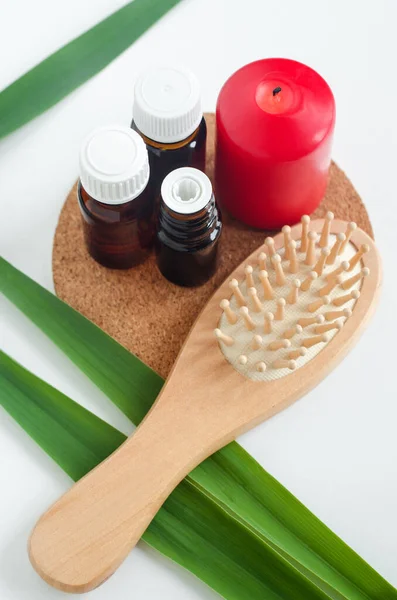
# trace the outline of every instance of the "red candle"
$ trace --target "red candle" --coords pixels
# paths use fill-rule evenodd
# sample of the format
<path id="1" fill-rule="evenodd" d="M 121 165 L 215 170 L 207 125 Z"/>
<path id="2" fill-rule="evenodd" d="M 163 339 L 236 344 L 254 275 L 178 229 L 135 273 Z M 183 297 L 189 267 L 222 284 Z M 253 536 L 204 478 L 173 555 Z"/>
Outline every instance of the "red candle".
<path id="1" fill-rule="evenodd" d="M 335 121 L 335 101 L 331 90 L 323 78 L 311 68 L 293 60 L 283 59 L 265 59 L 247 65 L 232 75 L 224 85 L 218 98 L 216 115 L 217 131 L 215 180 L 217 197 L 225 208 L 236 218 L 253 227 L 272 229 L 297 222 L 303 214 L 309 214 L 315 210 L 325 193 L 331 157 L 332 139 Z"/>

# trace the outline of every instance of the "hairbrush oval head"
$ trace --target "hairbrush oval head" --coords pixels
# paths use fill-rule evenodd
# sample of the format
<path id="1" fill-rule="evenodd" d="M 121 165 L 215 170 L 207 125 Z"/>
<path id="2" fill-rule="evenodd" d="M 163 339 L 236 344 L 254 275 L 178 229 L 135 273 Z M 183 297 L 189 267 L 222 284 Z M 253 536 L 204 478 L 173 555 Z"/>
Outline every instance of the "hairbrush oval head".
<path id="1" fill-rule="evenodd" d="M 331 347 L 339 343 L 344 346 L 350 345 L 349 330 L 359 331 L 362 321 L 357 319 L 364 309 L 370 311 L 376 300 L 380 274 L 379 258 L 372 240 L 352 222 L 348 223 L 336 220 L 328 214 L 325 220 L 311 221 L 304 219 L 301 224 L 289 229 L 287 237 L 284 230 L 275 237 L 273 245 L 266 239 L 266 246 L 271 246 L 274 253 L 271 263 L 274 267 L 267 272 L 267 280 L 273 291 L 272 297 L 266 296 L 258 285 L 258 300 L 261 304 L 260 314 L 252 314 L 252 327 L 249 337 L 239 319 L 231 328 L 222 314 L 217 324 L 227 335 L 233 334 L 236 342 L 233 347 L 220 343 L 220 349 L 226 360 L 244 376 L 254 381 L 270 382 L 291 375 L 291 371 L 281 359 L 287 360 L 289 355 L 296 356 L 297 370 L 302 378 L 300 369 L 318 357 L 319 379 L 322 364 L 329 370 L 333 363 L 323 351 L 335 340 Z M 284 300 L 283 318 L 275 320 L 265 337 L 260 359 L 267 366 L 266 370 L 258 371 L 255 367 L 258 357 L 251 361 L 248 349 L 249 341 L 256 329 L 263 332 L 263 313 L 280 314 L 280 302 Z M 283 246 L 302 239 L 302 234 L 307 241 L 296 253 L 298 269 L 292 273 L 288 267 L 289 254 Z M 354 317 L 356 304 L 360 310 L 350 326 L 342 331 L 342 326 L 350 314 Z M 291 339 L 292 346 L 288 354 L 278 342 L 284 337 Z M 236 365 L 236 357 L 242 353 L 247 354 L 247 362 L 243 369 Z M 253 261 L 253 279 L 260 279 L 258 261 Z M 244 280 L 239 268 L 231 275 L 238 280 Z M 274 357 L 274 352 L 267 349 L 279 346 L 278 361 Z M 294 351 L 304 346 L 308 351 L 301 355 Z M 326 257 L 331 256 L 330 248 L 334 248 L 333 259 L 327 264 Z M 245 298 L 248 292 L 242 283 L 241 292 Z M 312 253 L 308 262 L 307 253 L 311 247 Z M 313 270 L 313 264 L 319 265 L 318 271 Z M 367 284 L 373 275 L 371 286 Z M 339 320 L 333 325 L 332 318 Z M 322 325 L 326 318 L 328 325 Z M 364 292 L 364 304 L 361 298 Z"/>

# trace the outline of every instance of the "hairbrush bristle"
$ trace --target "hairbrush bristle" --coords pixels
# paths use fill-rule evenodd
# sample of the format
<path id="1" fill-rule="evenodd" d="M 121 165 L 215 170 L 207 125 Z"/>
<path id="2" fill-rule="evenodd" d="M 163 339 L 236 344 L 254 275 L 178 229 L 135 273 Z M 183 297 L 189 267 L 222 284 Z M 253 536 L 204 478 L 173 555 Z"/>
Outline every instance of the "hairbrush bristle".
<path id="1" fill-rule="evenodd" d="M 265 300 L 269 300 L 273 298 L 274 296 L 274 291 L 270 283 L 268 273 L 267 271 L 260 271 L 259 274 L 259 278 L 262 284 L 264 295 Z"/>
<path id="2" fill-rule="evenodd" d="M 339 254 L 343 254 L 348 244 L 353 233 L 357 228 L 357 224 L 354 222 L 348 222 L 345 234 L 345 239 L 339 250 Z"/>
<path id="3" fill-rule="evenodd" d="M 251 287 L 248 289 L 248 293 L 251 299 L 251 304 L 255 312 L 261 312 L 262 310 L 262 304 L 259 299 L 257 291 L 255 287 Z"/>
<path id="4" fill-rule="evenodd" d="M 367 277 L 370 273 L 370 272 L 369 268 L 365 267 L 360 271 L 360 272 L 341 283 L 341 287 L 345 290 L 349 289 L 351 287 L 361 280 L 362 278 Z"/>
<path id="5" fill-rule="evenodd" d="M 238 282 L 236 279 L 232 279 L 229 284 L 230 288 L 231 288 L 235 298 L 236 298 L 237 305 L 240 307 L 246 306 L 246 302 L 244 297 L 239 288 Z"/>
<path id="6" fill-rule="evenodd" d="M 224 312 L 228 321 L 230 324 L 234 324 L 237 322 L 238 318 L 237 314 L 230 308 L 230 304 L 229 300 L 225 299 L 223 299 L 220 303 L 220 307 Z"/>
<path id="7" fill-rule="evenodd" d="M 330 253 L 330 249 L 327 247 L 325 247 L 321 249 L 320 255 L 316 264 L 313 269 L 314 273 L 315 271 L 318 276 L 321 276 L 325 267 L 326 262 L 328 257 Z"/>
<path id="8" fill-rule="evenodd" d="M 284 239 L 284 256 L 285 260 L 289 260 L 289 253 L 290 255 L 289 249 L 289 245 L 292 240 L 291 237 L 291 227 L 287 225 L 285 225 L 282 229 L 282 231 Z"/>
<path id="9" fill-rule="evenodd" d="M 302 226 L 301 233 L 300 251 L 302 252 L 306 252 L 307 250 L 308 244 L 308 240 L 307 238 L 309 230 L 310 218 L 308 215 L 303 215 L 301 219 Z"/>
<path id="10" fill-rule="evenodd" d="M 279 321 L 283 320 L 285 315 L 285 311 L 286 301 L 284 298 L 280 298 L 276 300 L 277 308 L 275 314 L 275 319 Z"/>
<path id="11" fill-rule="evenodd" d="M 326 264 L 329 265 L 333 265 L 335 262 L 339 253 L 341 247 L 346 238 L 346 236 L 342 233 L 338 233 L 335 240 L 334 244 L 329 255 L 326 260 Z"/>
<path id="12" fill-rule="evenodd" d="M 240 308 L 240 314 L 242 315 L 246 329 L 250 331 L 254 330 L 255 328 L 255 324 L 249 313 L 248 307 L 244 306 Z"/>
<path id="13" fill-rule="evenodd" d="M 354 267 L 358 264 L 361 259 L 363 255 L 369 251 L 369 247 L 367 244 L 363 244 L 353 257 L 351 259 L 350 258 L 348 272 L 352 271 Z"/>
<path id="14" fill-rule="evenodd" d="M 329 242 L 329 238 L 331 223 L 334 218 L 334 214 L 330 211 L 328 211 L 325 216 L 324 221 L 323 227 L 321 235 L 319 242 L 319 246 L 320 248 L 324 248 L 328 246 Z"/>
<path id="15" fill-rule="evenodd" d="M 280 286 L 284 285 L 286 278 L 283 270 L 281 257 L 279 254 L 275 254 L 272 258 L 271 261 L 273 265 L 274 271 L 275 269 L 276 283 L 279 287 Z"/>

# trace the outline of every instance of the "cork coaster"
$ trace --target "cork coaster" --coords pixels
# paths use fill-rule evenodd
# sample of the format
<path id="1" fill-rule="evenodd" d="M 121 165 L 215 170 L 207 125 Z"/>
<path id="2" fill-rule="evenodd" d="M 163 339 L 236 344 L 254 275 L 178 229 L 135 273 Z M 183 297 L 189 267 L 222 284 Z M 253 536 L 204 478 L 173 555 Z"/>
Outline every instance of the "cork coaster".
<path id="1" fill-rule="evenodd" d="M 142 266 L 126 271 L 109 270 L 96 263 L 88 254 L 85 248 L 79 210 L 76 198 L 76 186 L 74 186 L 64 204 L 56 230 L 53 251 L 53 272 L 55 288 L 57 295 L 94 322 L 163 376 L 167 376 L 189 330 L 201 309 L 214 291 L 233 269 L 238 265 L 263 242 L 264 232 L 252 229 L 235 220 L 223 211 L 224 228 L 221 241 L 220 264 L 216 275 L 203 286 L 191 289 L 178 287 L 165 280 L 159 272 L 153 254 Z M 334 162 L 331 167 L 329 186 L 324 200 L 313 216 L 323 217 L 327 210 L 332 210 L 337 218 L 354 221 L 373 238 L 372 228 L 365 208 L 359 196 L 342 170 Z M 214 114 L 207 114 L 208 135 L 207 148 L 207 173 L 212 179 L 214 163 Z"/>

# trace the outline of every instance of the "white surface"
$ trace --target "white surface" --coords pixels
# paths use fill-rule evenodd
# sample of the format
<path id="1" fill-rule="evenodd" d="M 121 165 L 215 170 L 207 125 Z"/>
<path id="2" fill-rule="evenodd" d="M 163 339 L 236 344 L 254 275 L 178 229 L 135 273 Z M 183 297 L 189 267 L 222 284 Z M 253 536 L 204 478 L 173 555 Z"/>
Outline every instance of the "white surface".
<path id="1" fill-rule="evenodd" d="M 79 173 L 82 185 L 87 193 L 100 202 L 107 204 L 123 204 L 139 196 L 145 188 L 149 179 L 149 162 L 147 148 L 141 136 L 130 128 L 126 126 L 106 126 L 96 129 L 87 136 L 82 145 L 80 152 L 80 166 Z"/>
<path id="2" fill-rule="evenodd" d="M 397 586 L 397 464 L 396 303 L 397 295 L 396 256 L 397 211 L 396 207 L 397 89 L 395 65 L 397 6 L 394 0 L 363 1 L 267 0 L 186 0 L 108 68 L 47 113 L 0 143 L 0 253 L 47 288 L 52 289 L 51 254 L 53 235 L 62 204 L 77 175 L 79 142 L 92 128 L 111 122 L 130 123 L 133 79 L 143 69 L 154 62 L 180 63 L 181 58 L 197 75 L 202 85 L 204 110 L 213 110 L 220 86 L 233 71 L 245 63 L 265 56 L 286 56 L 308 63 L 325 77 L 336 95 L 337 123 L 333 156 L 349 175 L 366 203 L 384 262 L 384 288 L 378 312 L 356 348 L 324 382 L 295 405 L 243 437 L 240 442 L 272 473 L 384 576 Z M 0 600 L 39 600 L 65 597 L 42 582 L 29 565 L 26 550 L 27 537 L 39 514 L 71 484 L 69 480 L 2 410 L 0 420 Z M 0 89 L 37 62 L 123 4 L 122 0 L 71 0 L 67 2 L 2 0 L 0 11 Z M 44 336 L 8 303 L 0 305 L 5 321 L 1 336 L 5 350 L 32 371 L 128 433 L 132 427 L 112 405 Z M 191 600 L 216 598 L 215 594 L 190 575 L 141 543 L 111 580 L 89 595 L 94 600 L 154 599 Z"/>
<path id="3" fill-rule="evenodd" d="M 202 119 L 201 91 L 199 82 L 195 74 L 188 69 L 176 66 L 157 66 L 149 69 L 140 75 L 134 88 L 133 117 L 136 125 L 142 134 L 155 141 L 169 143 L 183 140 L 192 134 L 199 125 Z"/>

